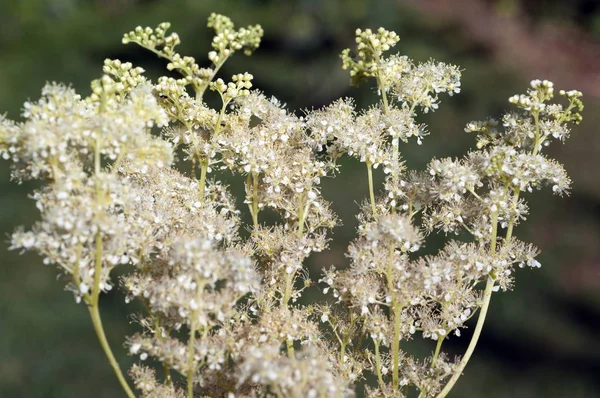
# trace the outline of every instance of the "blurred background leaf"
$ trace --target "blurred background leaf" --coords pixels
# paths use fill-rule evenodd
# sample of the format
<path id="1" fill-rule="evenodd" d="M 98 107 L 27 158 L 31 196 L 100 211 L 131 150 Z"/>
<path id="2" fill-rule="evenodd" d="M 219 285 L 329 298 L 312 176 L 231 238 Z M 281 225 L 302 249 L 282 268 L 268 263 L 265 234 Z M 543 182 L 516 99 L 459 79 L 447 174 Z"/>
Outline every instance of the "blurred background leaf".
<path id="1" fill-rule="evenodd" d="M 79 93 L 89 94 L 89 82 L 100 75 L 103 58 L 117 58 L 144 67 L 152 79 L 165 73 L 165 63 L 142 49 L 121 44 L 122 34 L 134 28 L 169 21 L 182 38 L 181 52 L 204 63 L 212 37 L 205 25 L 210 12 L 226 13 L 238 25 L 261 24 L 266 32 L 262 46 L 250 59 L 238 54 L 222 68 L 221 76 L 247 71 L 255 75 L 255 86 L 287 103 L 290 109 L 316 109 L 341 96 L 356 96 L 358 105 L 367 106 L 377 100 L 373 87 L 348 88 L 348 74 L 340 69 L 338 53 L 352 44 L 356 27 L 385 27 L 400 34 L 399 51 L 420 62 L 432 58 L 464 67 L 463 92 L 458 96 L 442 99 L 440 110 L 421 118 L 432 132 L 422 146 L 407 144 L 403 153 L 410 168 L 421 168 L 433 157 L 458 156 L 474 145 L 473 138 L 462 131 L 466 122 L 500 114 L 508 106 L 507 97 L 523 91 L 531 78 L 554 80 L 557 88 L 582 90 L 586 107 L 583 121 L 566 145 L 553 147 L 550 153 L 564 163 L 574 182 L 572 195 L 566 199 L 553 198 L 548 191 L 530 195 L 532 214 L 529 222 L 517 229 L 517 236 L 542 248 L 542 270 L 519 272 L 515 291 L 495 295 L 478 349 L 452 395 L 456 397 L 600 397 L 600 229 L 600 134 L 596 134 L 600 120 L 600 3 L 590 0 L 463 0 L 459 1 L 407 0 L 301 0 L 287 1 L 265 0 L 91 0 L 5 0 L 0 2 L 0 110 L 17 119 L 23 101 L 37 99 L 45 81 L 69 82 Z M 42 265 L 39 257 L 8 252 L 4 241 L 0 248 L 0 397 L 111 397 L 123 395 L 94 335 L 87 313 L 57 281 L 55 268 Z M 367 194 L 364 166 L 346 160 L 340 178 L 324 181 L 324 193 L 345 224 L 334 231 L 331 250 L 312 257 L 310 268 L 315 278 L 322 266 L 345 265 L 344 248 L 355 233 L 357 205 Z M 36 218 L 36 210 L 27 195 L 37 184 L 16 185 L 10 182 L 7 162 L 0 165 L 0 230 L 5 238 L 18 225 L 30 225 Z M 126 307 L 119 293 L 102 297 L 102 310 L 109 338 L 124 368 L 133 362 L 122 347 L 123 337 L 135 329 L 126 314 L 135 308 Z M 468 342 L 468 332 L 461 339 L 452 338 L 446 347 L 459 356 Z M 444 236 L 434 236 L 425 250 L 435 252 Z M 410 349 L 426 352 L 431 349 L 429 342 L 419 342 Z"/>

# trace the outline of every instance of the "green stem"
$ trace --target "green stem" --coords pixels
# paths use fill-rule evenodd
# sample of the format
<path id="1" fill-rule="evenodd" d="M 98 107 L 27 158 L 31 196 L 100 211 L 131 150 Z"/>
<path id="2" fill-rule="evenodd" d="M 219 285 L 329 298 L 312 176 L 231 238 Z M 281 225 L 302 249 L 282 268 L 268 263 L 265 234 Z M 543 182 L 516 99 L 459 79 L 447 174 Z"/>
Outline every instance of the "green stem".
<path id="1" fill-rule="evenodd" d="M 154 334 L 159 340 L 165 342 L 162 334 L 162 330 L 161 321 L 159 315 L 152 315 L 148 299 L 145 303 L 147 311 L 153 319 L 154 323 Z M 172 386 L 172 378 L 169 365 L 164 361 L 162 361 L 162 366 L 165 379 L 167 386 Z"/>
<path id="2" fill-rule="evenodd" d="M 259 177 L 258 173 L 254 173 L 252 174 L 253 178 L 253 200 L 252 204 L 253 208 L 252 214 L 253 222 L 254 227 L 258 226 L 258 214 L 260 210 L 259 211 L 258 203 L 259 205 L 258 193 Z"/>
<path id="3" fill-rule="evenodd" d="M 103 327 L 99 310 L 99 306 L 100 284 L 102 268 L 102 255 L 103 245 L 100 231 L 96 235 L 96 252 L 95 265 L 94 284 L 92 288 L 90 303 L 88 308 L 92 321 L 93 325 L 101 346 L 122 387 L 129 398 L 133 398 L 135 397 L 124 376 L 117 361 L 116 360 L 106 337 Z"/>
<path id="4" fill-rule="evenodd" d="M 400 345 L 401 319 L 400 315 L 401 309 L 400 305 L 396 302 L 393 307 L 394 317 L 394 339 L 392 342 L 392 376 L 393 390 L 397 391 L 399 387 L 399 359 Z"/>
<path id="5" fill-rule="evenodd" d="M 285 270 L 283 271 L 286 272 L 285 280 L 285 287 L 284 294 L 282 300 L 282 306 L 287 306 L 292 295 L 293 291 L 294 280 L 296 272 L 296 270 L 291 270 L 293 271 L 289 273 Z M 298 221 L 297 234 L 300 238 L 303 234 L 304 224 L 305 218 L 308 211 L 308 203 L 305 209 L 304 205 L 305 195 L 300 198 L 298 209 Z M 288 355 L 291 359 L 294 355 L 293 340 L 288 339 L 286 342 L 287 343 Z"/>
<path id="6" fill-rule="evenodd" d="M 300 237 L 302 236 L 304 228 L 304 224 L 306 216 L 306 210 L 304 204 L 305 197 L 306 196 L 302 195 L 299 201 L 298 208 L 298 223 L 297 236 Z"/>
<path id="7" fill-rule="evenodd" d="M 135 398 L 135 396 L 124 377 L 111 349 L 107 340 L 103 327 L 98 306 L 97 305 L 90 305 L 88 308 L 93 324 L 96 333 L 100 343 L 124 391 L 129 398 Z"/>
<path id="8" fill-rule="evenodd" d="M 200 164 L 200 174 L 199 187 L 199 191 L 200 199 L 203 200 L 204 198 L 206 182 L 206 178 L 208 166 L 208 161 L 201 161 Z"/>
<path id="9" fill-rule="evenodd" d="M 509 221 L 506 233 L 505 241 L 505 245 L 506 244 L 511 240 L 513 232 L 514 223 L 515 219 L 511 216 L 510 220 Z M 520 189 L 518 188 L 517 188 L 514 193 L 513 202 L 513 207 L 517 208 L 516 207 L 518 203 L 520 193 Z"/>
<path id="10" fill-rule="evenodd" d="M 258 215 L 259 211 L 258 202 L 258 180 L 259 176 L 255 173 L 247 173 L 246 190 L 246 196 L 248 200 L 251 197 L 248 204 L 249 209 L 252 219 L 254 228 L 258 226 Z M 252 194 L 250 196 L 250 190 L 252 190 Z"/>
<path id="11" fill-rule="evenodd" d="M 166 384 L 168 387 L 172 386 L 172 378 L 169 366 L 166 362 L 162 362 L 163 374 L 164 372 Z"/>
<path id="12" fill-rule="evenodd" d="M 441 348 L 442 345 L 444 341 L 444 337 L 443 336 L 439 336 L 437 342 L 436 348 L 434 354 L 432 358 L 432 362 L 431 363 L 430 368 L 434 368 L 435 364 L 436 361 L 439 355 Z"/>
<path id="13" fill-rule="evenodd" d="M 433 369 L 435 365 L 436 360 L 439 355 L 442 344 L 444 340 L 444 336 L 439 336 L 437 342 L 436 348 L 434 353 L 430 367 L 430 369 Z M 420 389 L 420 393 L 418 397 L 419 398 L 425 398 L 426 396 L 426 392 L 424 389 Z"/>
<path id="14" fill-rule="evenodd" d="M 221 95 L 223 102 L 221 110 L 218 116 L 218 118 L 215 127 L 213 137 L 217 137 L 221 131 L 222 129 L 221 123 L 222 123 L 224 115 L 225 115 L 226 107 L 229 104 L 223 100 L 223 96 Z"/>
<path id="15" fill-rule="evenodd" d="M 377 213 L 376 208 L 373 183 L 372 169 L 371 165 L 372 166 L 370 162 L 366 162 L 368 174 L 368 178 L 369 192 L 371 205 L 373 216 L 375 219 Z"/>
<path id="16" fill-rule="evenodd" d="M 295 358 L 294 351 L 294 344 L 292 339 L 287 339 L 286 342 L 287 351 L 289 359 L 290 358 Z"/>
<path id="17" fill-rule="evenodd" d="M 100 286 L 102 270 L 102 260 L 103 248 L 102 233 L 98 231 L 95 237 L 95 253 L 94 278 L 88 303 L 88 310 L 92 320 L 93 326 L 101 346 L 123 389 L 129 398 L 135 398 L 134 394 L 127 382 L 111 349 L 105 334 L 103 327 L 99 310 L 99 306 Z M 98 178 L 101 171 L 101 137 L 99 132 L 97 132 L 94 153 L 94 171 L 96 179 L 96 201 L 99 206 L 103 204 L 103 192 Z M 77 273 L 76 278 L 80 279 Z"/>
<path id="18" fill-rule="evenodd" d="M 387 286 L 389 293 L 394 298 L 393 271 L 394 253 L 395 249 L 391 244 L 388 250 L 388 266 L 386 276 L 387 282 Z"/>
<path id="19" fill-rule="evenodd" d="M 348 335 L 344 334 L 340 343 L 340 364 L 342 364 L 344 362 L 346 346 L 347 346 L 347 336 Z"/>
<path id="20" fill-rule="evenodd" d="M 294 271 L 288 274 L 286 271 L 286 279 L 285 290 L 283 299 L 282 304 L 283 306 L 287 306 L 289 301 L 291 297 L 292 286 L 293 286 Z"/>
<path id="21" fill-rule="evenodd" d="M 384 388 L 384 384 L 381 371 L 381 361 L 379 347 L 379 343 L 380 342 L 373 338 L 375 349 L 375 350 L 376 372 L 380 388 Z"/>
<path id="22" fill-rule="evenodd" d="M 193 398 L 193 379 L 195 368 L 194 364 L 195 344 L 197 329 L 197 325 L 196 321 L 197 315 L 194 311 L 191 315 L 190 324 L 191 324 L 190 329 L 188 345 L 187 371 L 186 375 L 187 379 L 187 392 L 188 398 Z M 202 294 L 205 284 L 201 279 L 196 279 L 197 288 L 196 297 L 196 302 L 200 304 Z M 206 333 L 207 330 L 203 331 Z"/>
<path id="23" fill-rule="evenodd" d="M 382 100 L 384 113 L 386 116 L 389 112 L 389 108 L 386 90 L 385 83 L 385 82 L 382 77 L 378 76 L 377 78 L 378 88 L 382 96 Z"/>
<path id="24" fill-rule="evenodd" d="M 196 326 L 194 321 L 192 319 L 192 324 L 189 336 L 188 347 L 188 356 L 187 367 L 188 367 L 186 376 L 187 378 L 187 394 L 188 398 L 193 398 L 193 386 L 194 364 L 194 354 L 195 350 L 194 345 L 196 337 Z"/>
<path id="25" fill-rule="evenodd" d="M 541 145 L 540 139 L 539 116 L 538 112 L 534 112 L 533 115 L 534 120 L 535 124 L 535 138 L 534 147 L 532 153 L 533 155 L 537 155 L 539 151 L 540 143 Z"/>
<path id="26" fill-rule="evenodd" d="M 229 56 L 226 56 L 216 64 L 209 79 L 207 80 L 205 84 L 200 87 L 194 87 L 196 92 L 196 100 L 200 102 L 201 100 L 202 102 L 203 95 L 206 90 L 206 89 L 212 81 L 218 72 L 220 68 L 224 65 Z"/>
<path id="27" fill-rule="evenodd" d="M 494 284 L 494 280 L 492 277 L 488 277 L 484 293 L 483 302 L 478 320 L 471 340 L 467 349 L 456 370 L 441 392 L 438 394 L 436 398 L 444 398 L 451 390 L 461 375 L 475 349 L 477 343 L 481 333 L 491 299 L 492 291 Z"/>
<path id="28" fill-rule="evenodd" d="M 491 299 L 494 283 L 494 279 L 491 272 L 487 279 L 481 309 L 473 335 L 465 353 L 458 366 L 451 378 L 436 398 L 442 398 L 446 397 L 462 374 L 462 373 L 475 349 L 483 327 Z M 497 211 L 492 212 L 492 229 L 490 249 L 492 256 L 496 253 L 497 229 L 498 214 Z"/>
<path id="29" fill-rule="evenodd" d="M 498 211 L 492 212 L 492 231 L 490 243 L 490 251 L 492 255 L 494 255 L 496 251 L 497 238 L 498 222 L 498 212 L 496 212 Z"/>

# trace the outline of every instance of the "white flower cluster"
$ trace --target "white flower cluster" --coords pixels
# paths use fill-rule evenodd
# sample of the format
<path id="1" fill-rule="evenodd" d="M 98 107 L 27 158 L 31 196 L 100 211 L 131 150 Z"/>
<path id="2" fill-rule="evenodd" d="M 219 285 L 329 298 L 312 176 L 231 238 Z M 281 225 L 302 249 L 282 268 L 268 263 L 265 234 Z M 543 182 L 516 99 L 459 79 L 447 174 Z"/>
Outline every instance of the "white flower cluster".
<path id="1" fill-rule="evenodd" d="M 235 50 L 254 51 L 263 33 L 259 25 L 236 30 L 230 19 L 213 13 L 207 25 L 215 30 L 210 68 L 201 68 L 194 59 L 175 52 L 180 39 L 165 22 L 154 29 L 137 27 L 122 40 L 137 43 L 169 61 L 167 69 L 181 73 L 180 78 L 162 76 L 154 85 L 143 76 L 143 69 L 117 60 L 105 60 L 102 77 L 92 82 L 92 94 L 84 99 L 72 89 L 54 83 L 46 86 L 39 101 L 25 103 L 22 123 L 0 118 L 0 157 L 12 161 L 15 180 L 39 179 L 45 182 L 32 196 L 42 217 L 30 230 L 18 229 L 12 236 L 11 249 L 38 251 L 47 263 L 56 264 L 78 302 L 85 302 L 103 347 L 128 397 L 135 397 L 106 342 L 99 311 L 100 297 L 118 283 L 126 291 L 126 302 L 138 301 L 146 311 L 134 317 L 141 330 L 126 340 L 131 356 L 160 361 L 165 375 L 157 376 L 152 366 L 133 365 L 130 374 L 141 397 L 191 398 L 198 396 L 255 397 L 353 397 L 361 379 L 378 379 L 366 389 L 367 396 L 411 396 L 444 398 L 466 366 L 481 331 L 492 293 L 514 287 L 514 266 L 538 268 L 537 249 L 514 238 L 514 228 L 530 213 L 523 195 L 548 185 L 559 196 L 568 192 L 570 181 L 562 165 L 540 153 L 552 140 L 565 141 L 572 125 L 580 122 L 583 105 L 578 91 L 559 91 L 569 104 L 553 103 L 553 83 L 534 79 L 527 93 L 509 98 L 518 109 L 497 119 L 469 123 L 464 130 L 477 134 L 477 148 L 460 159 L 433 159 L 424 171 L 407 171 L 399 147 L 414 136 L 419 144 L 427 129 L 415 121 L 417 113 L 437 110 L 440 93 L 460 93 L 460 68 L 432 61 L 416 65 L 404 55 L 383 56 L 400 38 L 388 30 L 356 30 L 356 58 L 346 49 L 341 58 L 354 84 L 370 78 L 376 81 L 380 102 L 360 111 L 349 98 L 299 117 L 276 100 L 252 90 L 251 73 L 234 74 L 229 83 L 215 75 Z M 308 256 L 327 249 L 328 231 L 339 222 L 322 194 L 321 179 L 337 174 L 339 157 L 348 155 L 366 164 L 369 198 L 358 217 L 358 237 L 348 246 L 349 267 L 324 271 L 322 291 L 335 299 L 323 304 L 303 305 L 302 294 L 315 285 L 306 266 Z M 459 332 L 479 312 L 470 348 L 462 359 L 451 362 L 441 348 L 445 340 Z M 245 180 L 245 198 L 252 224 L 245 225 L 228 188 L 219 179 L 225 170 Z M 471 236 L 470 241 L 450 241 L 436 255 L 420 255 L 428 233 L 440 232 Z M 418 336 L 437 342 L 432 355 L 420 359 L 405 349 L 405 342 Z M 220 109 L 211 109 L 201 98 L 209 87 L 221 97 Z M 175 148 L 191 166 L 191 175 L 184 175 L 174 166 Z M 382 194 L 375 189 L 373 174 L 376 169 L 386 175 Z M 117 283 L 110 275 L 115 267 L 127 264 L 130 270 Z"/>

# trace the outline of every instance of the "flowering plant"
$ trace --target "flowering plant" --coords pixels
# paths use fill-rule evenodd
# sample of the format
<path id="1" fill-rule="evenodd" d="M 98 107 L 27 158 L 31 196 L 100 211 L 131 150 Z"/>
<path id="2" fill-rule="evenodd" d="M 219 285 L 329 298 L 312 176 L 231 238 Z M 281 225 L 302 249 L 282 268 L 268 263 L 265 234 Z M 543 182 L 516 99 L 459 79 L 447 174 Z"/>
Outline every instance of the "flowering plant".
<path id="1" fill-rule="evenodd" d="M 11 239 L 11 249 L 38 251 L 47 263 L 56 264 L 76 302 L 87 305 L 96 334 L 127 396 L 136 396 L 114 357 L 104 333 L 99 307 L 101 294 L 118 284 L 127 294 L 127 301 L 142 302 L 146 313 L 135 316 L 141 331 L 125 340 L 130 353 L 144 361 L 151 356 L 163 365 L 161 377 L 152 366 L 137 364 L 128 371 L 141 397 L 248 396 L 312 397 L 353 396 L 360 380 L 372 374 L 378 381 L 366 389 L 367 396 L 445 397 L 460 377 L 476 346 L 493 292 L 513 287 L 515 266 L 539 267 L 536 248 L 513 237 L 513 230 L 529 213 L 523 195 L 547 185 L 559 196 L 568 192 L 570 181 L 562 165 L 541 153 L 552 140 L 565 141 L 572 125 L 580 123 L 583 106 L 578 91 L 559 91 L 567 105 L 555 104 L 553 83 L 534 79 L 527 93 L 508 99 L 517 108 L 500 118 L 468 123 L 465 131 L 477 134 L 477 148 L 459 159 L 433 159 L 424 171 L 407 170 L 400 155 L 401 145 L 414 138 L 420 143 L 427 134 L 426 126 L 415 121 L 418 113 L 437 110 L 441 96 L 460 93 L 460 68 L 432 61 L 416 64 L 405 56 L 386 54 L 400 38 L 386 29 L 356 31 L 356 49 L 342 51 L 342 67 L 349 70 L 353 85 L 373 78 L 380 100 L 369 109 L 357 109 L 351 99 L 341 99 L 324 108 L 298 116 L 274 99 L 252 89 L 252 75 L 240 72 L 227 81 L 216 77 L 220 68 L 237 50 L 249 55 L 258 47 L 263 33 L 259 25 L 236 29 L 228 17 L 212 14 L 207 25 L 215 31 L 207 69 L 175 51 L 180 39 L 165 22 L 153 29 L 139 27 L 125 35 L 122 42 L 137 44 L 168 60 L 167 70 L 179 72 L 181 78 L 161 77 L 154 83 L 144 77 L 142 69 L 118 60 L 105 60 L 102 77 L 92 82 L 92 94 L 85 99 L 64 85 L 47 84 L 38 102 L 25 102 L 22 123 L 0 118 L 0 155 L 13 161 L 14 180 L 41 179 L 45 184 L 32 195 L 42 217 L 30 230 L 18 229 Z M 311 253 L 327 249 L 328 231 L 339 222 L 321 192 L 321 178 L 339 175 L 339 157 L 354 156 L 366 165 L 369 197 L 360 210 L 357 237 L 348 247 L 349 267 L 327 269 L 318 281 L 312 281 L 303 263 Z M 467 352 L 456 362 L 443 353 L 442 346 L 452 333 L 459 337 L 466 321 L 479 314 Z M 227 171 L 245 178 L 245 201 L 253 224 L 244 225 L 227 186 L 220 180 Z M 435 256 L 418 255 L 428 233 L 469 234 L 469 240 L 452 240 Z M 417 358 L 403 349 L 405 342 L 417 336 L 434 341 L 430 357 Z M 319 283 L 325 296 L 321 302 L 304 307 L 297 302 L 306 288 Z M 222 106 L 212 110 L 202 99 L 207 89 L 218 93 Z M 280 216 L 273 226 L 261 221 L 261 213 L 267 209 Z M 373 184 L 373 174 L 379 168 L 386 177 L 380 193 Z M 130 272 L 118 280 L 110 277 L 112 269 L 129 265 Z M 249 228 L 249 238 L 241 238 L 239 228 Z M 188 163 L 192 173 L 179 171 Z"/>

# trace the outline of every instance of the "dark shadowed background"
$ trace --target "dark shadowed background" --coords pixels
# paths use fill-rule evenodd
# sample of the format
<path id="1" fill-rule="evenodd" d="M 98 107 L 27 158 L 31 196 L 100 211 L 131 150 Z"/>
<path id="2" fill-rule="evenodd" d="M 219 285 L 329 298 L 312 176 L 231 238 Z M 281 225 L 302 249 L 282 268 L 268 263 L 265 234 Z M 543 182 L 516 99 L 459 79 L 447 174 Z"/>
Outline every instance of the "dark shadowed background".
<path id="1" fill-rule="evenodd" d="M 544 191 L 528 195 L 532 211 L 529 221 L 515 230 L 518 237 L 541 247 L 541 270 L 519 270 L 515 291 L 495 294 L 478 349 L 451 397 L 600 397 L 600 133 L 600 3 L 589 0 L 497 0 L 415 1 L 305 0 L 286 1 L 170 0 L 0 0 L 0 111 L 17 120 L 23 101 L 37 99 L 46 80 L 69 83 L 85 96 L 89 93 L 89 81 L 99 76 L 104 58 L 117 58 L 144 67 L 151 78 L 164 74 L 165 63 L 139 47 L 121 45 L 121 35 L 139 25 L 156 26 L 159 22 L 170 21 L 183 40 L 179 51 L 206 64 L 212 34 L 205 26 L 210 11 L 226 14 L 238 25 L 261 24 L 266 32 L 262 46 L 251 58 L 236 54 L 223 68 L 221 76 L 247 71 L 255 75 L 254 86 L 283 100 L 291 109 L 318 108 L 341 96 L 352 95 L 364 107 L 376 100 L 373 87 L 348 88 L 348 74 L 340 69 L 339 52 L 352 44 L 356 27 L 385 27 L 400 34 L 399 51 L 420 62 L 432 58 L 464 67 L 462 93 L 452 98 L 443 96 L 439 111 L 419 119 L 428 124 L 431 133 L 422 146 L 407 145 L 403 153 L 409 167 L 422 169 L 431 157 L 458 156 L 474 144 L 474 137 L 462 132 L 467 122 L 501 114 L 512 94 L 524 92 L 530 80 L 537 78 L 553 80 L 557 89 L 576 89 L 584 92 L 584 120 L 566 145 L 555 145 L 549 152 L 564 163 L 574 182 L 571 197 L 559 199 Z M 87 311 L 66 292 L 53 267 L 42 265 L 40 257 L 7 252 L 8 234 L 19 225 L 29 226 L 38 215 L 28 194 L 37 184 L 17 185 L 9 181 L 8 162 L 0 162 L 0 348 L 0 397 L 118 397 L 123 395 L 94 334 Z M 345 265 L 344 250 L 354 233 L 357 204 L 368 194 L 364 166 L 352 161 L 344 163 L 341 177 L 324 182 L 324 196 L 330 200 L 345 225 L 335 229 L 331 251 L 313 257 L 310 266 L 315 278 L 321 266 Z M 101 297 L 101 307 L 109 340 L 125 369 L 133 362 L 122 347 L 124 335 L 136 329 L 129 321 L 122 296 L 117 293 Z M 461 355 L 469 340 L 468 330 L 461 339 L 452 338 L 446 348 Z M 443 236 L 430 241 L 426 250 L 434 252 Z"/>

